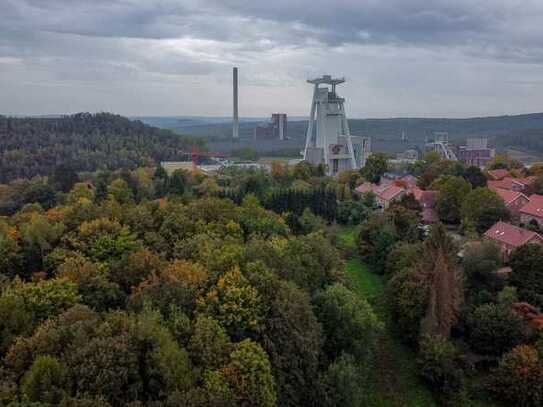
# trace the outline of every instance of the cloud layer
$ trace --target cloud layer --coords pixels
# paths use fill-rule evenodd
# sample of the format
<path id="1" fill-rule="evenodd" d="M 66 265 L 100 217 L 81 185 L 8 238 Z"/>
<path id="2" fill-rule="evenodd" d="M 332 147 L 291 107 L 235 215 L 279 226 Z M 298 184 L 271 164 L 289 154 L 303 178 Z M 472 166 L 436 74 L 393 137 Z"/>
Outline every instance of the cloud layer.
<path id="1" fill-rule="evenodd" d="M 305 83 L 306 77 L 326 73 L 348 76 L 348 83 L 341 89 L 353 117 L 420 116 L 463 116 L 540 111 L 543 105 L 543 83 L 541 79 L 543 64 L 543 2 L 537 0 L 297 0 L 252 1 L 232 0 L 3 0 L 0 4 L 0 112 L 26 114 L 108 110 L 131 115 L 169 115 L 173 114 L 226 115 L 230 112 L 230 77 L 233 64 L 241 67 L 241 111 L 244 116 L 261 116 L 280 109 L 292 115 L 306 114 L 311 90 Z"/>

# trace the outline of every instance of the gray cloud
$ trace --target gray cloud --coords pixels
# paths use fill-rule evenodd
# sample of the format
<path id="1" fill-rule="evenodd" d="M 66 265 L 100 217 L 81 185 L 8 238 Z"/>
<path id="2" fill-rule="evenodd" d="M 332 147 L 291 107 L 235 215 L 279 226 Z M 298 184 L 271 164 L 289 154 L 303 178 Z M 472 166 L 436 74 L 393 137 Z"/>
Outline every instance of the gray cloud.
<path id="1" fill-rule="evenodd" d="M 231 65 L 240 65 L 248 115 L 263 115 L 280 108 L 294 114 L 305 114 L 308 92 L 303 80 L 308 76 L 328 72 L 348 75 L 349 83 L 344 90 L 355 116 L 428 115 L 465 115 L 539 110 L 543 100 L 540 73 L 543 62 L 543 3 L 538 0 L 359 0 L 252 0 L 3 0 L 0 4 L 0 85 L 5 90 L 0 95 L 0 112 L 21 113 L 110 109 L 127 114 L 228 114 L 230 70 Z"/>

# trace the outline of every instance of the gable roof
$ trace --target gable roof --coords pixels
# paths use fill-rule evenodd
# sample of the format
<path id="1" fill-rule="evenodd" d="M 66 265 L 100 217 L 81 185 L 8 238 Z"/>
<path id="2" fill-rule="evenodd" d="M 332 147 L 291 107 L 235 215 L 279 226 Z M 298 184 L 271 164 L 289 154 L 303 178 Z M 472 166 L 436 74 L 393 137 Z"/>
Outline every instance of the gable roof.
<path id="1" fill-rule="evenodd" d="M 491 227 L 485 234 L 486 237 L 509 245 L 514 247 L 518 247 L 530 241 L 535 238 L 543 242 L 543 238 L 535 232 L 525 229 L 500 221 Z"/>
<path id="2" fill-rule="evenodd" d="M 364 183 L 358 186 L 355 190 L 356 192 L 363 193 L 374 192 L 374 187 L 375 189 L 376 185 L 368 182 L 364 182 Z"/>
<path id="3" fill-rule="evenodd" d="M 506 169 L 497 169 L 493 170 L 489 170 L 488 173 L 491 178 L 495 180 L 500 180 L 508 176 L 509 175 L 509 171 Z"/>
<path id="4" fill-rule="evenodd" d="M 529 197 L 529 202 L 520 209 L 520 213 L 531 215 L 531 216 L 543 218 L 543 196 L 541 195 L 534 194 Z"/>
<path id="5" fill-rule="evenodd" d="M 488 181 L 487 184 L 489 188 L 493 188 L 512 189 L 514 185 L 523 188 L 523 189 L 532 185 L 535 181 L 537 177 L 529 176 L 531 177 L 520 178 L 506 177 L 501 180 L 492 181 L 492 180 Z"/>
<path id="6" fill-rule="evenodd" d="M 404 188 L 398 186 L 391 183 L 385 183 L 385 185 L 379 185 L 366 182 L 356 188 L 356 192 L 362 193 L 373 192 L 378 198 L 386 201 L 390 201 L 402 193 L 406 191 Z"/>
<path id="7" fill-rule="evenodd" d="M 402 193 L 404 193 L 405 189 L 401 187 L 394 185 L 389 185 L 384 188 L 376 193 L 378 197 L 386 201 L 389 201 L 393 199 Z"/>
<path id="8" fill-rule="evenodd" d="M 500 188 L 496 188 L 491 186 L 490 189 L 494 191 L 505 203 L 506 206 L 514 202 L 518 199 L 524 197 L 528 202 L 529 198 L 521 192 L 508 190 Z"/>

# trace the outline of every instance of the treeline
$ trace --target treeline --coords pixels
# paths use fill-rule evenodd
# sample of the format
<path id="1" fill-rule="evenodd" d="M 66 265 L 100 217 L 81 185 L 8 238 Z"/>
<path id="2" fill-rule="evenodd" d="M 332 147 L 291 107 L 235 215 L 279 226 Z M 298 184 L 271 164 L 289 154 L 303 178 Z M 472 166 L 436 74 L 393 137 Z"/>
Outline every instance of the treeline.
<path id="1" fill-rule="evenodd" d="M 16 118 L 0 116 L 0 184 L 19 178 L 31 178 L 35 176 L 49 176 L 59 165 L 67 165 L 77 171 L 115 170 L 121 168 L 133 169 L 138 167 L 151 165 L 164 160 L 175 160 L 181 158 L 180 150 L 189 151 L 193 140 L 166 130 L 157 129 L 120 116 L 106 113 L 91 114 L 82 113 L 58 118 Z"/>

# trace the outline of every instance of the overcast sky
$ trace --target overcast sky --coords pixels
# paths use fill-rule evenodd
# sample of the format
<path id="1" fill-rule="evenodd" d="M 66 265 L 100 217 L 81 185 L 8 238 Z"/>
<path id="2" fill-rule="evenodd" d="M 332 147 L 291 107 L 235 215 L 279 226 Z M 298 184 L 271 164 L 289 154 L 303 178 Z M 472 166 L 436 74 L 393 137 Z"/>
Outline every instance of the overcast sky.
<path id="1" fill-rule="evenodd" d="M 352 117 L 432 116 L 458 117 L 535 112 L 543 111 L 543 0 L 21 0 L 0 0 L 0 114 L 38 114 L 109 111 L 126 115 L 231 115 L 231 68 L 235 65 L 240 67 L 240 115 L 262 117 L 278 110 L 293 115 L 308 115 L 312 88 L 304 80 L 326 73 L 346 77 L 348 82 L 337 89 L 347 100 L 347 113 Z"/>

